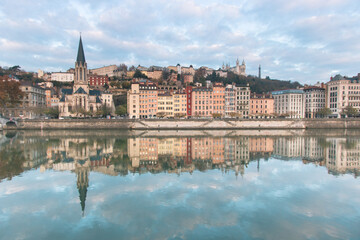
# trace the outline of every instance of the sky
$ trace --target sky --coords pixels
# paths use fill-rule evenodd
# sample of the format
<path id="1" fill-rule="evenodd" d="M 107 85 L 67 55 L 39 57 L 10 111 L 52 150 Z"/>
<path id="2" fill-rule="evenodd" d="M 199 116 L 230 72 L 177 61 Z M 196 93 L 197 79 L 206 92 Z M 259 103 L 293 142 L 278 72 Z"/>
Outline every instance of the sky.
<path id="1" fill-rule="evenodd" d="M 360 27 L 360 2 L 356 0 L 303 0 L 299 1 L 279 0 L 268 1 L 262 0 L 230 0 L 226 1 L 214 0 L 144 0 L 140 1 L 124 0 L 99 1 L 95 0 L 39 0 L 35 1 L 21 0 L 1 0 L 0 9 L 0 67 L 19 65 L 25 71 L 36 71 L 40 69 L 47 71 L 64 71 L 74 66 L 80 33 L 82 37 L 87 64 L 89 69 L 114 64 L 120 64 L 148 66 L 166 66 L 180 64 L 184 66 L 192 65 L 196 68 L 206 66 L 217 69 L 225 62 L 234 67 L 237 57 L 240 61 L 245 60 L 247 74 L 258 75 L 258 68 L 261 64 L 262 77 L 269 76 L 273 79 L 297 81 L 303 84 L 314 84 L 319 81 L 327 82 L 331 76 L 338 74 L 353 76 L 360 72 Z"/>

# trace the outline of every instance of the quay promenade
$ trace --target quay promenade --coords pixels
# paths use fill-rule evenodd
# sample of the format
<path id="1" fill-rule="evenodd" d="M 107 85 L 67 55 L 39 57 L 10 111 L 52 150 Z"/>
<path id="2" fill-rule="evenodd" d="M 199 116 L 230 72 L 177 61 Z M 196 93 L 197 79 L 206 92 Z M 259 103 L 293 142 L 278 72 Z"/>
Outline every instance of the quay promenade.
<path id="1" fill-rule="evenodd" d="M 64 119 L 60 120 L 56 119 L 40 120 L 24 120 L 18 121 L 16 126 L 4 126 L 4 129 L 17 129 L 21 130 L 50 129 L 110 129 L 137 130 L 214 130 L 225 129 L 223 130 L 236 129 L 360 129 L 360 119 L 353 119 L 350 118 L 346 119 L 248 119 L 244 120 L 230 119 L 163 119 L 134 120 L 126 119 Z"/>

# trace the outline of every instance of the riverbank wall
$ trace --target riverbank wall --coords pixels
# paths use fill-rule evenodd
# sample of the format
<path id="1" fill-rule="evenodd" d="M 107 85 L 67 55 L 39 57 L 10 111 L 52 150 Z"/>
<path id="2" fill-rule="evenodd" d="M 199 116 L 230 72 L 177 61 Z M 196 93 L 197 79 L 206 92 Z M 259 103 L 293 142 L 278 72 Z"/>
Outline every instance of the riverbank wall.
<path id="1" fill-rule="evenodd" d="M 282 129 L 286 130 L 299 129 L 360 129 L 360 119 L 260 119 L 235 120 L 221 119 L 191 119 L 187 120 L 183 119 L 179 120 L 174 119 L 168 120 L 157 120 L 159 119 L 143 120 L 115 119 L 65 119 L 63 120 L 53 119 L 47 120 L 23 120 L 17 122 L 17 126 L 8 127 L 4 126 L 4 129 L 33 130 L 47 130 L 88 129 L 108 129 L 131 130 L 220 130 L 259 129 Z"/>

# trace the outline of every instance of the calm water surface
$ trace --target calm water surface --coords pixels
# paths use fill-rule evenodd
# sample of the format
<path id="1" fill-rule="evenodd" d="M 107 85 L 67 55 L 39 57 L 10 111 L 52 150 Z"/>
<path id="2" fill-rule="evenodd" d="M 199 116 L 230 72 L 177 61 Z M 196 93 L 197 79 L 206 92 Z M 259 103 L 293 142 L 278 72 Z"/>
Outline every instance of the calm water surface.
<path id="1" fill-rule="evenodd" d="M 247 134 L 227 132 L 103 132 L 60 131 L 44 132 L 0 132 L 0 239 L 360 239 L 360 181 L 358 177 L 360 166 L 360 135 L 354 134 L 347 135 L 326 133 L 318 134 L 283 132 L 256 132 Z"/>

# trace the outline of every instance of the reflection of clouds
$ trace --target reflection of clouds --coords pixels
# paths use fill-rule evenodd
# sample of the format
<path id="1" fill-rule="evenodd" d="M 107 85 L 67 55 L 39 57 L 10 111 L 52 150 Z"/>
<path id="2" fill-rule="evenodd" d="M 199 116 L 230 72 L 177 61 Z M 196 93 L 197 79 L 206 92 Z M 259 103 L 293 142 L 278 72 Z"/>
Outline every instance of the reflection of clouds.
<path id="1" fill-rule="evenodd" d="M 14 187 L 10 187 L 6 189 L 4 193 L 5 195 L 9 195 L 20 192 L 26 189 L 25 188 L 24 186 L 16 186 Z"/>
<path id="2" fill-rule="evenodd" d="M 257 172 L 256 163 L 250 163 L 243 178 L 235 179 L 233 175 L 222 174 L 220 170 L 210 170 L 204 173 L 195 171 L 192 175 L 184 174 L 179 177 L 173 174 L 158 174 L 128 175 L 124 177 L 114 177 L 91 172 L 85 210 L 85 217 L 81 219 L 81 212 L 75 174 L 67 172 L 46 172 L 41 174 L 45 178 L 37 179 L 38 172 L 30 171 L 22 177 L 18 177 L 0 184 L 0 194 L 12 188 L 24 186 L 24 190 L 0 198 L 0 206 L 4 209 L 0 213 L 0 229 L 5 239 L 13 239 L 20 236 L 29 236 L 34 239 L 39 238 L 105 238 L 144 239 L 165 239 L 178 236 L 186 239 L 233 237 L 268 239 L 302 239 L 306 238 L 319 239 L 342 238 L 357 236 L 358 231 L 356 227 L 359 217 L 359 199 L 353 197 L 358 189 L 357 179 L 350 176 L 335 177 L 328 175 L 325 168 L 317 168 L 312 165 L 303 165 L 296 162 L 287 162 L 271 159 L 267 162 L 261 162 L 261 171 Z M 277 174 L 273 175 L 273 169 L 277 169 Z M 20 229 L 15 227 L 25 225 Z"/>

